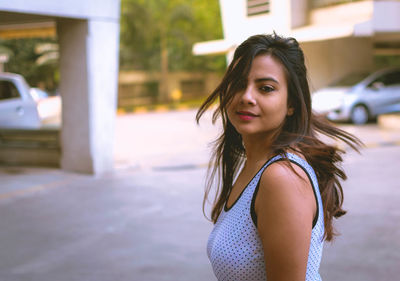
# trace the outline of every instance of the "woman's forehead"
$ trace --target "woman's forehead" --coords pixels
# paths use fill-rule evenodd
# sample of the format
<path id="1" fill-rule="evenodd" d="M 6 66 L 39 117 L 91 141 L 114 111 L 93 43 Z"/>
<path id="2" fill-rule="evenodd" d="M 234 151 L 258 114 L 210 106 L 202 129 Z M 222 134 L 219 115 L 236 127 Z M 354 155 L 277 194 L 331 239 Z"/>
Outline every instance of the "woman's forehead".
<path id="1" fill-rule="evenodd" d="M 285 81 L 286 79 L 285 71 L 284 67 L 280 61 L 271 55 L 267 54 L 262 54 L 264 55 L 259 55 L 255 57 L 251 65 L 250 70 L 248 74 L 248 79 L 260 79 L 265 78 L 272 77 L 280 81 Z"/>

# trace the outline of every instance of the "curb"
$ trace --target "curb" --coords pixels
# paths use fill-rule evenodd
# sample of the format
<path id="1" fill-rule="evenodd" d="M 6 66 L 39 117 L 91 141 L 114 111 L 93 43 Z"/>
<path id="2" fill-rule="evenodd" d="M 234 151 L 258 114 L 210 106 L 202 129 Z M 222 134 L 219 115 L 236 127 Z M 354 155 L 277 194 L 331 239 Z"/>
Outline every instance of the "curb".
<path id="1" fill-rule="evenodd" d="M 378 126 L 379 126 L 385 129 L 396 130 L 400 130 L 400 113 L 394 113 L 390 114 L 385 114 L 378 116 L 377 120 Z"/>
<path id="2" fill-rule="evenodd" d="M 400 140 L 396 140 L 398 141 L 389 141 L 377 142 L 365 143 L 365 148 L 372 148 L 385 147 L 396 146 L 400 146 Z"/>
<path id="3" fill-rule="evenodd" d="M 134 113 L 139 113 L 160 112 L 177 111 L 185 111 L 194 108 L 196 108 L 196 106 L 191 106 L 183 104 L 179 104 L 177 105 L 171 104 L 173 105 L 157 105 L 141 106 L 131 107 L 119 108 L 117 109 L 117 113 L 118 115 L 122 115 Z"/>

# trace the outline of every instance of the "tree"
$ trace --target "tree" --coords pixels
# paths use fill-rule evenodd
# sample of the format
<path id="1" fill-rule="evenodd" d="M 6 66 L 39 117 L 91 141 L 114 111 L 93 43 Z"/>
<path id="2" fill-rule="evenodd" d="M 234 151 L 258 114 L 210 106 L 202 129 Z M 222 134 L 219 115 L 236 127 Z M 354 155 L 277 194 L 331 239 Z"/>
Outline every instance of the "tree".
<path id="1" fill-rule="evenodd" d="M 220 21 L 218 1 L 212 0 L 122 0 L 120 61 L 121 69 L 138 69 L 161 72 L 161 81 L 160 94 L 162 102 L 168 100 L 167 86 L 168 80 L 168 74 L 170 70 L 221 71 L 225 68 L 225 58 L 221 56 L 212 58 L 193 56 L 191 52 L 192 46 L 195 42 L 213 39 L 222 37 L 222 30 Z"/>
<path id="2" fill-rule="evenodd" d="M 42 50 L 38 49 L 38 46 L 45 44 L 50 44 L 55 45 L 57 41 L 53 38 L 19 38 L 17 39 L 0 40 L 0 44 L 1 48 L 8 50 L 9 59 L 4 68 L 5 71 L 21 74 L 31 86 L 36 86 L 39 84 L 44 84 L 47 90 L 51 92 L 55 91 L 59 82 L 58 59 L 53 56 L 54 59 L 50 60 L 44 60 L 42 55 L 49 54 L 49 50 Z"/>

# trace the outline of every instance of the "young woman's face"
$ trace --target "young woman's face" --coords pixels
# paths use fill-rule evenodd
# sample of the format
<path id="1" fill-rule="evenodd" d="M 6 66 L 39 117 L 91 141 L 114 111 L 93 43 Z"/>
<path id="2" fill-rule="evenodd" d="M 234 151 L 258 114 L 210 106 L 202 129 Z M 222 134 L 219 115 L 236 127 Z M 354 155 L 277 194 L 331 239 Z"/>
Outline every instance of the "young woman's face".
<path id="1" fill-rule="evenodd" d="M 229 120 L 235 128 L 243 137 L 247 135 L 258 135 L 267 137 L 278 129 L 288 115 L 293 114 L 293 109 L 288 107 L 288 96 L 287 83 L 284 69 L 281 63 L 277 59 L 267 54 L 257 56 L 253 61 L 245 86 L 238 92 L 234 96 L 227 108 L 227 112 Z"/>

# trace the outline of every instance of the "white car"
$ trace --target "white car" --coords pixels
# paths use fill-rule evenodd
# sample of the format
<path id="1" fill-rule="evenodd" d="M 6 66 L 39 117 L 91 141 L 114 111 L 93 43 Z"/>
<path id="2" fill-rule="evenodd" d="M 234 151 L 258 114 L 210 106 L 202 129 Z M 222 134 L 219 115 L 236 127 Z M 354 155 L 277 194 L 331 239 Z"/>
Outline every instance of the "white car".
<path id="1" fill-rule="evenodd" d="M 355 124 L 366 124 L 368 120 L 376 118 L 380 114 L 395 112 L 400 112 L 400 69 L 391 68 L 377 71 L 371 74 L 355 74 L 347 76 L 328 87 L 322 89 L 315 92 L 312 97 L 312 107 L 315 112 L 326 115 L 327 118 L 333 121 L 350 121 Z"/>
<path id="2" fill-rule="evenodd" d="M 0 73 L 0 128 L 39 128 L 46 124 L 59 124 L 61 119 L 61 98 L 58 96 L 51 97 L 45 92 L 37 88 L 31 88 L 22 76 L 14 73 Z"/>

